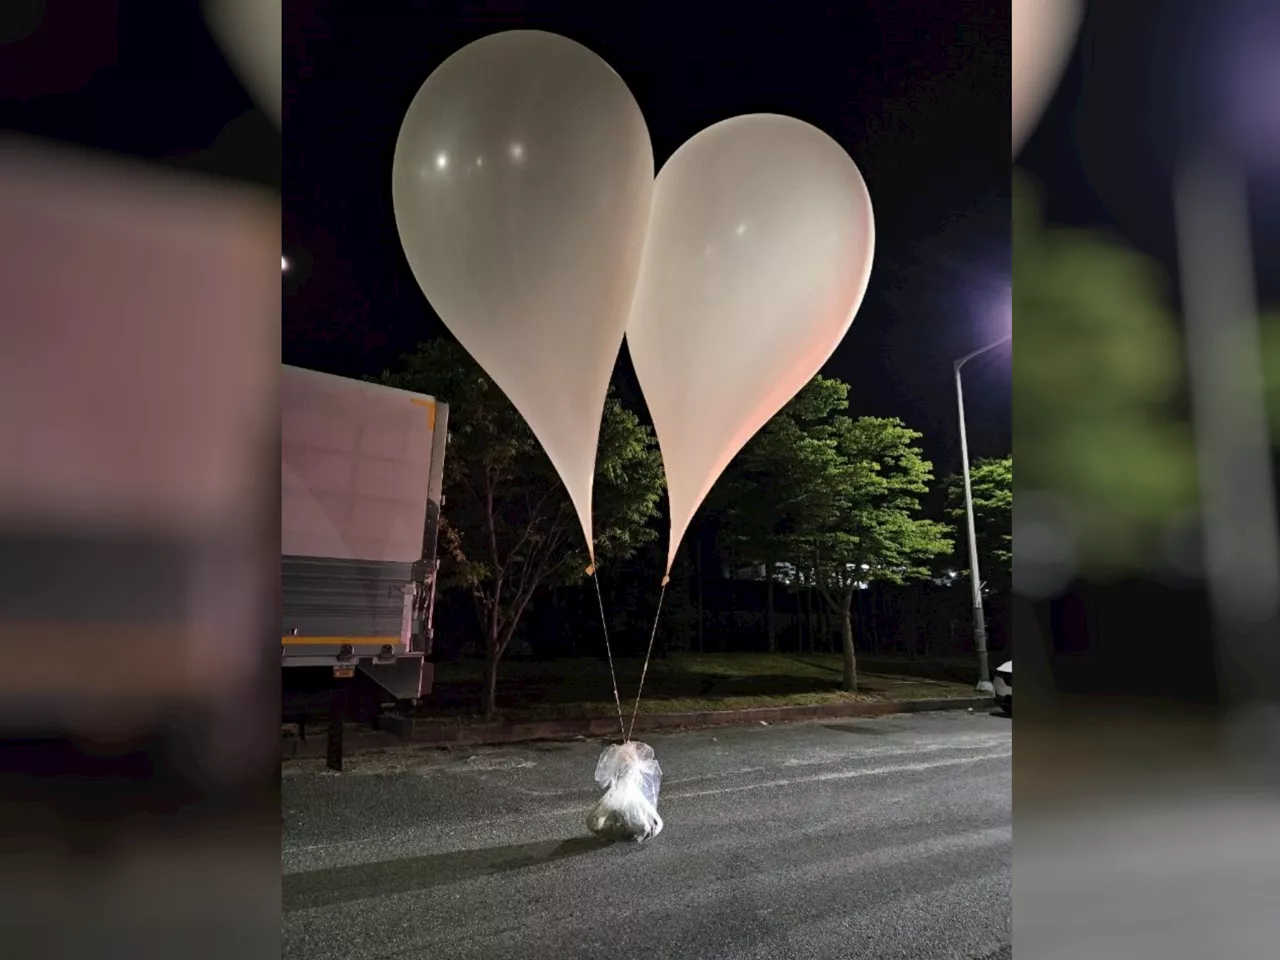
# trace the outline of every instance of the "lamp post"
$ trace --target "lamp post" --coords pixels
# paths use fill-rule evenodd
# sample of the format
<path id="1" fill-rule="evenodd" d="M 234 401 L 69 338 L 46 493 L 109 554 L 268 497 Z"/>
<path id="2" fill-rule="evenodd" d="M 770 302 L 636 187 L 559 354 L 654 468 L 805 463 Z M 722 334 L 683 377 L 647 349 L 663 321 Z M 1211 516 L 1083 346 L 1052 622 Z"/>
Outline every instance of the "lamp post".
<path id="1" fill-rule="evenodd" d="M 979 567 L 965 420 L 961 370 L 965 363 L 1011 339 L 1010 334 L 960 358 L 953 363 L 958 409 L 963 476 L 965 499 L 974 622 L 974 634 L 979 666 L 978 693 L 994 693 L 990 676 L 985 619 L 984 615 Z"/>
<path id="2" fill-rule="evenodd" d="M 1280 108 L 1273 89 L 1280 78 L 1280 11 L 1266 0 L 1227 3 L 1216 21 L 1218 57 L 1195 85 L 1211 93 L 1195 104 L 1191 130 L 1174 159 L 1174 212 L 1194 441 L 1197 459 L 1206 588 L 1213 616 L 1219 692 L 1240 707 L 1273 700 L 1280 662 L 1280 544 L 1275 472 L 1266 397 L 1251 214 L 1251 192 L 1280 168 Z M 1260 728 L 1256 721 L 1240 719 L 1252 739 Z"/>

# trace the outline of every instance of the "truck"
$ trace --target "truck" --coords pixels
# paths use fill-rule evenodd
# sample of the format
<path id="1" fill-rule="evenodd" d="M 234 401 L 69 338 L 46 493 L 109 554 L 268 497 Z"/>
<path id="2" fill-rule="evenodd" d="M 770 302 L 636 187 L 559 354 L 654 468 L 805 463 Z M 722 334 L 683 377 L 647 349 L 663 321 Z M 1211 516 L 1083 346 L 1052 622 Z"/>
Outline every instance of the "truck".
<path id="1" fill-rule="evenodd" d="M 448 405 L 424 394 L 284 365 L 281 383 L 281 638 L 283 719 L 300 723 L 320 713 L 330 718 L 330 766 L 341 767 L 341 725 L 345 718 L 373 719 L 390 704 L 404 705 L 428 695 L 433 683 L 432 653 L 444 458 L 448 433 Z"/>

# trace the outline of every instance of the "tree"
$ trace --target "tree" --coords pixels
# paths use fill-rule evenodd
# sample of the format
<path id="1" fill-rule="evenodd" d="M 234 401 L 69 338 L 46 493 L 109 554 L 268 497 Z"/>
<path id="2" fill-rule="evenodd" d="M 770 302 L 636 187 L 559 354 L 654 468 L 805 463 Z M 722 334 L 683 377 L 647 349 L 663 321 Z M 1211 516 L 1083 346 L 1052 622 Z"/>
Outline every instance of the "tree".
<path id="1" fill-rule="evenodd" d="M 810 572 L 821 596 L 840 623 L 844 659 L 843 686 L 850 691 L 857 690 L 857 669 L 852 618 L 853 601 L 859 590 L 874 582 L 905 583 L 930 576 L 929 560 L 952 549 L 947 526 L 921 516 L 921 498 L 929 489 L 933 468 L 914 444 L 921 435 L 894 418 L 837 416 L 830 425 L 814 431 L 830 444 L 836 455 L 825 478 L 823 503 L 815 506 L 813 527 L 795 533 L 796 546 L 808 554 Z"/>
<path id="2" fill-rule="evenodd" d="M 1006 593 L 1011 589 L 1013 478 L 1012 456 L 1001 458 L 981 459 L 972 464 L 970 474 L 979 560 L 979 572 L 989 592 Z M 947 483 L 947 514 L 953 521 L 957 532 L 955 554 L 960 560 L 960 568 L 968 575 L 967 520 L 962 476 L 951 476 Z"/>
<path id="3" fill-rule="evenodd" d="M 447 563 L 442 565 L 445 584 L 466 588 L 474 597 L 483 627 L 487 663 L 481 704 L 486 718 L 495 716 L 498 666 L 538 588 L 582 580 L 589 561 L 576 513 L 551 463 L 522 417 L 461 346 L 442 338 L 424 344 L 403 359 L 402 370 L 382 374 L 381 381 L 390 386 L 431 394 L 450 404 L 450 434 L 446 457 L 441 532 Z M 594 492 L 595 553 L 598 563 L 625 559 L 658 534 L 648 523 L 657 515 L 665 481 L 661 459 L 652 432 L 610 392 L 603 415 Z"/>
<path id="4" fill-rule="evenodd" d="M 1148 259 L 1106 234 L 1045 226 L 1040 199 L 1024 175 L 1013 180 L 1013 299 L 1018 359 L 1013 372 L 1016 401 L 1013 410 L 1015 436 L 1035 438 L 1020 455 L 1019 496 L 1031 512 L 1053 508 L 1046 516 L 1071 518 L 1064 526 L 1082 574 L 1115 576 L 1143 569 L 1161 555 L 1168 528 L 1196 506 L 1196 474 L 1190 425 L 1180 407 L 1185 399 L 1183 346 L 1160 269 Z"/>
<path id="5" fill-rule="evenodd" d="M 817 376 L 744 447 L 713 491 L 707 506 L 716 515 L 719 551 L 740 566 L 764 565 L 768 587 L 767 616 L 769 651 L 777 650 L 773 598 L 779 562 L 794 561 L 794 535 L 799 531 L 810 529 L 831 513 L 825 485 L 840 465 L 835 445 L 825 432 L 836 412 L 847 408 L 848 385 L 838 380 Z"/>
<path id="6" fill-rule="evenodd" d="M 928 491 L 933 469 L 913 443 L 921 436 L 895 419 L 846 417 L 848 386 L 838 380 L 815 377 L 737 456 L 710 499 L 719 519 L 721 548 L 741 564 L 765 563 L 771 587 L 779 561 L 794 566 L 798 582 L 815 589 L 841 626 L 845 689 L 856 690 L 857 675 L 852 618 L 856 592 L 873 581 L 904 583 L 928 576 L 931 557 L 951 551 L 947 526 L 921 517 L 921 496 Z"/>

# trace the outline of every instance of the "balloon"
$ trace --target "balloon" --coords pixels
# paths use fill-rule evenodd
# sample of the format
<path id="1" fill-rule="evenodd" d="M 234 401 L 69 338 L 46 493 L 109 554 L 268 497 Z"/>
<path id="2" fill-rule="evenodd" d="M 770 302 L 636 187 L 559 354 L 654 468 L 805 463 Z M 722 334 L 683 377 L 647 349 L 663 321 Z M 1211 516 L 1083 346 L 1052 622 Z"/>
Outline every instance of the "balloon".
<path id="1" fill-rule="evenodd" d="M 657 177 L 643 263 L 626 339 L 656 431 L 667 475 L 671 525 L 667 573 L 691 518 L 725 467 L 746 442 L 819 371 L 849 328 L 869 281 L 874 243 L 873 209 L 863 178 L 843 148 L 821 131 L 794 118 L 772 115 L 746 115 L 721 122 L 692 137 L 670 158 Z"/>
<path id="2" fill-rule="evenodd" d="M 1011 9 L 1012 21 L 1011 87 L 1012 95 L 1012 149 L 1015 156 L 1034 127 L 1056 88 L 1069 55 L 1083 16 L 1082 0 L 1013 0 Z"/>
<path id="3" fill-rule="evenodd" d="M 252 95 L 255 102 L 279 129 L 282 121 L 282 0 L 206 0 L 204 7 L 205 18 L 211 32 L 238 77 Z"/>
<path id="4" fill-rule="evenodd" d="M 419 285 L 441 319 L 525 418 L 563 480 L 579 516 L 593 562 L 591 511 L 595 460 L 606 391 L 621 345 L 638 274 L 653 186 L 653 156 L 644 116 L 623 81 L 605 62 L 580 44 L 550 33 L 520 30 L 491 35 L 462 48 L 431 73 L 408 107 L 394 152 L 391 195 L 402 246 Z"/>

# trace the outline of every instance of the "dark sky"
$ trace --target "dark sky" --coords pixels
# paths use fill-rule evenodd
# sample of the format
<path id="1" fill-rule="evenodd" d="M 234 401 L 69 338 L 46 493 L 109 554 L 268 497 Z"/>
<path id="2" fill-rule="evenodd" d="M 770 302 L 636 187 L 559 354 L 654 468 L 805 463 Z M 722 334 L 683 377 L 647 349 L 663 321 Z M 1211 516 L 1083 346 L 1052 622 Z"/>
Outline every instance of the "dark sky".
<path id="1" fill-rule="evenodd" d="M 1172 173 L 1182 145 L 1207 143 L 1215 120 L 1224 115 L 1229 104 L 1251 105 L 1259 119 L 1278 94 L 1255 87 L 1230 98 L 1220 84 L 1239 50 L 1239 30 L 1247 29 L 1248 17 L 1270 9 L 1272 26 L 1279 25 L 1273 0 L 1133 0 L 1122 4 L 1092 4 L 1065 76 L 1036 132 L 1018 158 L 1018 166 L 1034 175 L 1046 197 L 1048 220 L 1061 225 L 1099 228 L 1121 238 L 1164 266 L 1171 301 L 1177 303 L 1177 264 L 1172 201 Z M 1280 306 L 1280 152 L 1275 153 L 1268 164 L 1255 162 L 1248 171 L 1257 279 L 1263 305 Z M 1280 131 L 1272 127 L 1271 138 L 1280 144 Z"/>
<path id="2" fill-rule="evenodd" d="M 951 359 L 1006 333 L 1009 268 L 1009 0 L 921 0 L 899 3 L 706 4 L 491 2 L 449 3 L 364 3 L 285 0 L 284 244 L 296 266 L 285 278 L 284 361 L 351 376 L 377 372 L 419 341 L 442 331 L 402 257 L 388 189 L 395 138 L 405 110 L 421 84 L 441 61 L 471 40 L 505 29 L 540 28 L 576 39 L 604 58 L 627 82 L 648 121 L 658 167 L 683 141 L 714 122 L 742 113 L 777 112 L 812 122 L 844 145 L 865 175 L 877 213 L 877 251 L 870 289 L 850 333 L 824 371 L 851 383 L 854 413 L 898 416 L 923 433 L 940 472 L 959 469 Z M 973 454 L 1002 454 L 1010 448 L 1010 356 L 1007 346 L 965 368 Z M 618 372 L 625 388 L 629 372 L 625 359 Z"/>
<path id="3" fill-rule="evenodd" d="M 40 3 L 35 0 L 8 0 L 0 17 L 0 127 L 277 188 L 280 180 L 280 136 L 244 91 L 206 30 L 195 0 L 97 0 L 86 4 Z"/>

